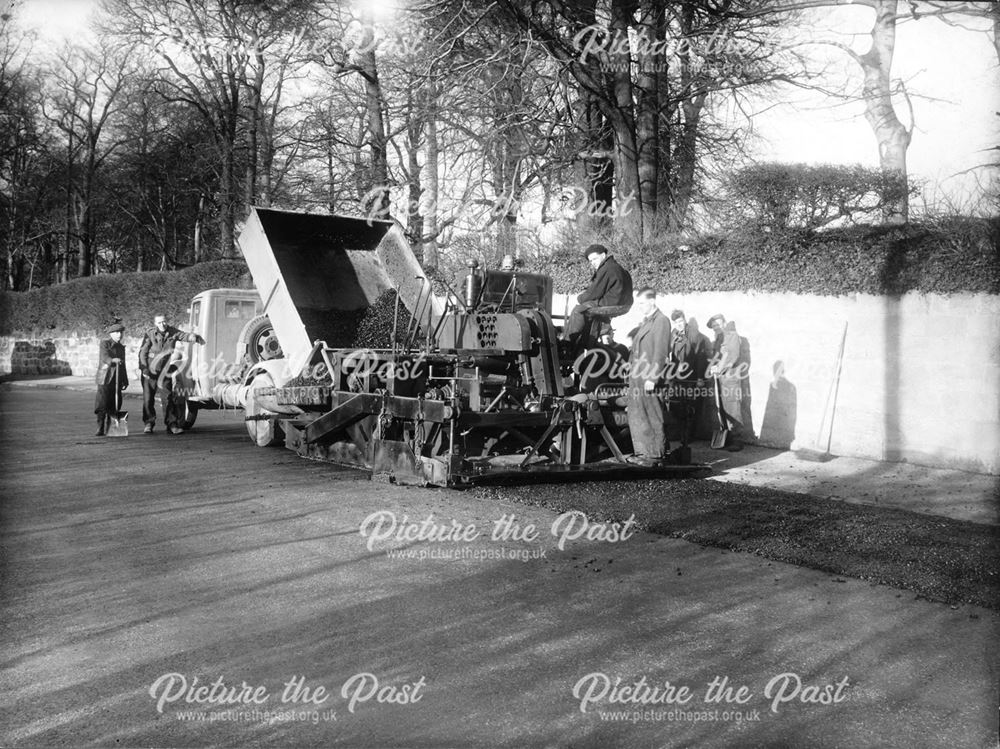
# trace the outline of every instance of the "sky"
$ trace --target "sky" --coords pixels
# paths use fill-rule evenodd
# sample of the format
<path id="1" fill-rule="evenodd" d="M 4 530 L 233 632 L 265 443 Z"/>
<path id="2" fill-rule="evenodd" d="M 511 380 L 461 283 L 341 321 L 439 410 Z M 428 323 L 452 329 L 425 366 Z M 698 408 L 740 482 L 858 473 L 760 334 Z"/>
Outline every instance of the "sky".
<path id="1" fill-rule="evenodd" d="M 974 22 L 983 32 L 950 27 L 932 17 L 898 24 L 892 75 L 905 81 L 914 110 L 915 129 L 907 156 L 911 177 L 930 181 L 922 193 L 932 203 L 952 203 L 965 208 L 977 191 L 976 173 L 962 173 L 979 164 L 1000 160 L 1000 153 L 989 151 L 1000 142 L 1000 70 L 986 22 Z M 754 155 L 759 159 L 792 162 L 878 165 L 877 145 L 859 101 L 838 102 L 825 95 L 792 89 L 783 91 L 779 102 L 754 118 L 754 130 L 757 137 Z M 48 45 L 58 45 L 83 35 L 96 0 L 17 0 L 21 22 L 36 29 Z M 812 11 L 812 41 L 835 40 L 850 44 L 858 53 L 867 50 L 873 13 L 866 8 L 848 8 Z M 860 68 L 843 51 L 819 45 L 809 47 L 810 53 L 826 58 L 838 79 L 832 86 L 848 93 L 860 90 Z M 907 127 L 910 123 L 906 103 L 900 98 L 896 103 L 897 114 Z M 363 0 L 377 5 L 387 0 Z M 11 2 L 0 0 L 0 7 Z"/>
<path id="2" fill-rule="evenodd" d="M 15 0 L 17 18 L 25 25 L 36 30 L 44 42 L 51 44 L 60 44 L 79 35 L 87 33 L 87 25 L 96 5 L 93 0 Z M 0 7 L 10 6 L 10 0 L 0 0 Z"/>
<path id="3" fill-rule="evenodd" d="M 1000 68 L 987 21 L 969 21 L 982 31 L 974 32 L 952 27 L 932 17 L 898 24 L 892 76 L 904 80 L 913 108 L 914 131 L 907 155 L 910 177 L 940 184 L 939 189 L 929 185 L 923 189 L 928 200 L 944 200 L 943 192 L 953 201 L 966 201 L 976 188 L 975 174 L 960 174 L 981 163 L 1000 162 L 1000 153 L 989 151 L 1000 144 Z M 838 104 L 823 94 L 787 91 L 785 100 L 759 120 L 760 157 L 780 161 L 878 165 L 877 143 L 859 101 Z M 868 50 L 873 12 L 862 7 L 816 12 L 813 39 L 846 42 L 860 54 Z M 845 92 L 858 92 L 861 86 L 860 66 L 842 50 L 817 45 L 815 53 L 826 56 L 831 65 L 841 73 Z M 908 127 L 911 123 L 905 100 L 900 96 L 893 99 L 898 118 Z"/>

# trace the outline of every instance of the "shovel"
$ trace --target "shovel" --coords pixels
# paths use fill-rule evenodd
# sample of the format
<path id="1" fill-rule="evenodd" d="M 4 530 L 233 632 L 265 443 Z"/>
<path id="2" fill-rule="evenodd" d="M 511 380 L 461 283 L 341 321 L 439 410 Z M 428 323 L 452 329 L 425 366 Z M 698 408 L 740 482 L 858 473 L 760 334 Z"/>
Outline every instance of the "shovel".
<path id="1" fill-rule="evenodd" d="M 831 452 L 833 420 L 835 413 L 840 379 L 843 363 L 848 325 L 845 320 L 835 367 L 834 374 L 828 393 L 821 420 L 816 442 L 817 448 L 822 447 L 824 442 L 824 432 L 826 437 L 823 449 L 798 448 L 795 452 L 796 456 L 802 459 L 817 462 L 825 462 L 830 460 L 834 457 Z M 826 420 L 829 414 L 829 422 Z"/>
<path id="2" fill-rule="evenodd" d="M 128 437 L 127 411 L 119 411 L 117 409 L 109 415 L 109 423 L 106 432 L 107 437 Z M 117 406 L 121 397 L 121 393 L 118 382 L 118 365 L 115 363 L 115 401 Z"/>
<path id="3" fill-rule="evenodd" d="M 717 409 L 717 414 L 719 422 L 719 429 L 715 430 L 712 435 L 711 444 L 711 449 L 725 449 L 729 435 L 729 431 L 728 424 L 725 417 L 721 402 L 719 381 L 717 377 L 713 377 L 715 402 Z"/>

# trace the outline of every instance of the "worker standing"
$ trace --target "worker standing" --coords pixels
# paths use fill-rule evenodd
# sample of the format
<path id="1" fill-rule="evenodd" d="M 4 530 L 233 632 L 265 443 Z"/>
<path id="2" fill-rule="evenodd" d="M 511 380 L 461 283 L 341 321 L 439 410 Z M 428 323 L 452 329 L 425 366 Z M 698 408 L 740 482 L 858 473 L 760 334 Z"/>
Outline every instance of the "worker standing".
<path id="1" fill-rule="evenodd" d="M 99 361 L 96 377 L 97 392 L 95 400 L 95 410 L 98 428 L 95 436 L 104 436 L 106 432 L 108 415 L 114 413 L 116 418 L 121 409 L 122 398 L 121 393 L 129 385 L 125 364 L 125 347 L 121 342 L 125 327 L 118 321 L 106 327 L 108 338 L 101 341 L 99 348 Z"/>
<path id="2" fill-rule="evenodd" d="M 205 341 L 200 335 L 193 333 L 186 333 L 167 323 L 165 314 L 156 314 L 154 318 L 154 327 L 146 331 L 140 348 L 138 357 L 143 389 L 143 409 L 144 433 L 151 434 L 155 425 L 156 417 L 155 404 L 157 392 L 162 388 L 161 398 L 164 411 L 164 422 L 169 433 L 177 435 L 181 433 L 179 409 L 174 391 L 174 373 L 171 368 L 175 346 L 178 341 L 193 342 L 203 345 Z"/>
<path id="3" fill-rule="evenodd" d="M 673 386 L 667 408 L 673 420 L 679 424 L 681 447 L 686 447 L 693 439 L 698 417 L 698 407 L 702 399 L 698 392 L 703 388 L 708 359 L 707 338 L 696 331 L 689 322 L 683 310 L 675 309 L 670 315 L 671 329 L 670 359 L 671 377 Z"/>
<path id="4" fill-rule="evenodd" d="M 632 345 L 629 360 L 629 376 L 627 398 L 627 417 L 633 445 L 633 462 L 641 465 L 652 466 L 660 464 L 666 456 L 668 446 L 665 429 L 666 406 L 661 391 L 667 371 L 667 363 L 670 355 L 671 329 L 669 319 L 656 307 L 656 291 L 649 287 L 643 287 L 636 296 L 636 305 L 644 318 L 632 336 Z"/>
<path id="5" fill-rule="evenodd" d="M 713 349 L 714 354 L 709 364 L 709 374 L 714 377 L 722 412 L 721 417 L 729 429 L 730 440 L 726 447 L 731 450 L 742 449 L 744 442 L 752 441 L 753 433 L 745 412 L 749 408 L 744 408 L 744 388 L 749 386 L 748 372 L 749 364 L 746 347 L 741 344 L 741 339 L 733 322 L 729 321 L 721 314 L 714 314 L 708 321 L 708 326 L 716 333 Z"/>

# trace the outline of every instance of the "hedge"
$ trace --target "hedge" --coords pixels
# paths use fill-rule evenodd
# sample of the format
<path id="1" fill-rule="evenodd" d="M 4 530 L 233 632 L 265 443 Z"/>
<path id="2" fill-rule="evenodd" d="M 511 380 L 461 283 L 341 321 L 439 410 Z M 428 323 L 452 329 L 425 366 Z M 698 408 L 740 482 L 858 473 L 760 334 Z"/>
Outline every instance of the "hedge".
<path id="1" fill-rule="evenodd" d="M 176 324 L 186 320 L 190 301 L 197 292 L 212 288 L 253 288 L 246 266 L 242 261 L 212 261 L 198 264 L 179 271 L 141 272 L 102 275 L 72 280 L 64 284 L 40 288 L 24 292 L 0 292 L 0 335 L 9 335 L 13 332 L 52 335 L 53 331 L 102 332 L 104 327 L 116 317 L 121 318 L 129 335 L 139 335 L 150 326 L 154 315 L 161 312 Z"/>
<path id="2" fill-rule="evenodd" d="M 860 226 L 822 231 L 765 232 L 754 230 L 684 239 L 672 235 L 638 247 L 615 237 L 601 239 L 631 273 L 637 286 L 650 285 L 665 293 L 716 291 L 749 291 L 831 295 L 855 294 L 898 295 L 913 291 L 944 294 L 970 292 L 1000 294 L 1000 220 L 957 217 L 928 223 L 893 227 Z M 113 317 L 121 317 L 130 335 L 140 335 L 158 311 L 175 321 L 184 321 L 191 298 L 203 289 L 228 287 L 253 288 L 243 261 L 213 261 L 174 271 L 102 275 L 24 292 L 0 292 L 0 336 L 16 332 L 52 335 L 53 331 L 100 332 Z M 582 241 L 577 247 L 557 249 L 551 256 L 525 269 L 552 274 L 556 291 L 573 292 L 586 287 L 592 271 L 579 252 L 591 241 Z"/>
<path id="3" fill-rule="evenodd" d="M 614 238 L 602 240 L 632 275 L 637 286 L 650 285 L 663 292 L 743 291 L 786 292 L 834 296 L 851 294 L 900 295 L 909 292 L 950 294 L 963 292 L 1000 294 L 1000 220 L 959 217 L 930 223 L 891 227 L 859 226 L 818 232 L 801 230 L 778 233 L 747 230 L 722 236 L 704 236 L 692 239 L 667 238 L 638 247 Z M 585 288 L 592 272 L 579 253 L 590 242 L 581 242 L 579 247 L 562 249 L 538 265 L 537 271 L 552 274 L 557 290 L 566 292 Z"/>
<path id="4" fill-rule="evenodd" d="M 901 176 L 886 175 L 880 168 L 858 164 L 853 165 L 766 163 L 755 163 L 731 173 L 725 181 L 725 199 L 714 207 L 726 224 L 733 227 L 750 224 L 775 230 L 785 230 L 792 227 L 815 229 L 846 219 L 852 223 L 869 222 L 883 211 L 885 207 L 917 195 L 920 190 Z"/>

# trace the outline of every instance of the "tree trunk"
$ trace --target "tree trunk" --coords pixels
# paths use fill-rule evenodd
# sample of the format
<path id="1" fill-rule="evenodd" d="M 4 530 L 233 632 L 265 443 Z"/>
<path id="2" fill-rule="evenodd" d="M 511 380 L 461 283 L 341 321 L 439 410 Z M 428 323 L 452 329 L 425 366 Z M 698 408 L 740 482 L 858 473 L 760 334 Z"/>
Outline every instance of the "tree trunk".
<path id="1" fill-rule="evenodd" d="M 615 136 L 609 124 L 602 119 L 602 134 L 599 151 L 605 154 L 592 159 L 587 166 L 591 188 L 588 198 L 593 208 L 599 225 L 609 225 L 613 223 L 614 209 L 614 193 L 617 180 L 617 174 L 614 155 L 615 151 Z M 585 210 L 585 215 L 591 212 Z"/>
<path id="2" fill-rule="evenodd" d="M 256 50 L 255 59 L 254 79 L 250 86 L 250 100 L 248 104 L 247 143 L 247 159 L 245 183 L 245 197 L 244 201 L 247 207 L 255 205 L 257 197 L 260 123 L 261 123 L 261 103 L 264 78 L 265 61 L 259 47 L 259 41 L 255 41 L 251 48 Z"/>
<path id="3" fill-rule="evenodd" d="M 421 241 L 424 231 L 424 218 L 420 210 L 420 202 L 424 191 L 420 176 L 420 162 L 417 158 L 417 146 L 411 144 L 408 156 L 408 170 L 410 175 L 406 208 L 406 230 L 410 233 L 411 241 L 416 244 L 418 258 L 422 255 L 420 251 Z"/>
<path id="4" fill-rule="evenodd" d="M 636 126 L 639 186 L 641 198 L 641 207 L 644 219 L 651 219 L 657 212 L 657 183 L 659 168 L 659 154 L 658 121 L 659 103 L 658 66 L 660 62 L 653 53 L 653 42 L 660 41 L 662 12 L 652 0 L 642 0 L 641 15 L 637 33 L 645 41 L 638 56 L 639 72 L 637 79 Z"/>
<path id="5" fill-rule="evenodd" d="M 614 136 L 604 117 L 596 97 L 592 92 L 583 90 L 581 103 L 584 137 L 584 147 L 581 157 L 579 175 L 586 202 L 578 206 L 575 197 L 570 207 L 576 211 L 575 218 L 578 229 L 585 234 L 593 233 L 598 227 L 611 224 L 611 218 L 613 214 L 615 174 L 613 157 L 614 149 Z"/>
<path id="6" fill-rule="evenodd" d="M 672 209 L 674 202 L 673 179 L 674 114 L 677 106 L 671 100 L 670 78 L 669 71 L 665 66 L 658 80 L 660 109 L 657 114 L 657 121 L 659 152 L 657 184 L 657 201 L 658 215 L 665 218 L 664 224 L 673 231 L 673 213 Z"/>
<path id="7" fill-rule="evenodd" d="M 264 141 L 260 144 L 261 154 L 258 170 L 258 191 L 255 199 L 257 205 L 269 208 L 272 204 L 272 197 L 274 186 L 273 172 L 274 168 L 275 150 L 273 139 L 273 127 L 262 123 L 261 132 L 261 140 Z"/>
<path id="8" fill-rule="evenodd" d="M 16 253 L 15 249 L 16 244 L 14 239 L 17 225 L 18 213 L 16 201 L 11 201 L 10 207 L 7 217 L 7 224 L 5 236 L 7 267 L 6 269 L 4 290 L 17 290 L 14 268 Z"/>
<path id="9" fill-rule="evenodd" d="M 493 252 L 499 260 L 504 254 L 516 254 L 516 240 L 514 234 L 516 226 L 516 203 L 514 193 L 516 178 L 514 171 L 514 165 L 510 163 L 511 144 L 499 137 L 487 151 L 487 157 L 493 181 L 493 194 L 490 209 L 490 224 L 496 223 L 496 238 Z M 498 119 L 499 113 L 494 111 L 494 117 Z M 485 261 L 490 262 L 491 258 L 487 257 Z"/>
<path id="10" fill-rule="evenodd" d="M 423 216 L 421 210 L 421 202 L 423 193 L 421 167 L 418 156 L 421 145 L 423 130 L 422 114 L 417 110 L 412 89 L 407 92 L 407 105 L 408 120 L 406 124 L 407 138 L 407 160 L 408 188 L 406 222 L 407 229 L 418 259 L 422 259 Z"/>
<path id="11" fill-rule="evenodd" d="M 64 247 L 59 260 L 57 275 L 59 284 L 69 280 L 69 262 L 71 250 L 73 219 L 73 134 L 70 130 L 67 134 L 67 149 L 68 153 L 67 168 Z"/>
<path id="12" fill-rule="evenodd" d="M 201 248 L 201 236 L 205 197 L 203 194 L 199 196 L 199 200 L 197 213 L 194 230 L 194 238 L 193 242 L 194 250 L 194 255 L 193 262 L 196 264 L 201 262 L 202 251 Z"/>
<path id="13" fill-rule="evenodd" d="M 363 202 L 369 198 L 369 192 L 371 188 L 369 181 L 370 170 L 365 162 L 363 150 L 360 146 L 351 150 L 353 157 L 353 178 L 359 201 Z M 367 127 L 366 117 L 362 116 L 358 124 L 357 143 L 364 144 L 366 139 Z M 370 206 L 362 205 L 363 210 L 368 211 Z"/>
<path id="14" fill-rule="evenodd" d="M 235 150 L 237 139 L 237 124 L 239 116 L 239 104 L 238 93 L 231 90 L 232 96 L 222 120 L 218 124 L 216 136 L 221 159 L 221 168 L 219 192 L 219 240 L 222 259 L 232 259 L 238 256 L 235 252 L 235 229 L 237 210 L 237 202 L 240 192 L 236 176 Z"/>
<path id="15" fill-rule="evenodd" d="M 642 196 L 639 168 L 639 155 L 633 106 L 633 87 L 631 79 L 631 48 L 624 45 L 623 53 L 610 58 L 611 66 L 609 73 L 614 100 L 611 110 L 606 112 L 615 136 L 617 195 L 615 215 L 617 225 L 629 234 L 641 241 L 643 235 Z M 611 33 L 617 38 L 628 39 L 628 27 L 632 9 L 626 0 L 613 0 L 612 7 Z"/>
<path id="16" fill-rule="evenodd" d="M 912 135 L 900 122 L 892 104 L 890 74 L 895 44 L 895 17 L 898 0 L 875 0 L 876 19 L 871 33 L 872 41 L 871 49 L 863 55 L 857 56 L 864 73 L 863 93 L 865 105 L 865 116 L 873 130 L 878 143 L 880 168 L 890 182 L 903 188 L 888 201 L 883 213 L 885 224 L 904 224 L 908 219 L 908 195 L 906 190 L 907 176 L 906 154 Z"/>
<path id="17" fill-rule="evenodd" d="M 365 208 L 371 217 L 388 218 L 390 203 L 387 158 L 387 140 L 383 115 L 383 97 L 377 70 L 375 44 L 368 44 L 360 57 L 359 65 L 365 82 L 367 132 L 372 161 L 370 170 L 369 203 Z M 374 29 L 370 29 L 370 33 L 374 35 Z"/>
<path id="18" fill-rule="evenodd" d="M 326 148 L 327 196 L 327 205 L 329 213 L 335 213 L 336 209 L 336 174 L 334 168 L 334 153 L 332 144 L 328 142 Z"/>
<path id="19" fill-rule="evenodd" d="M 683 230 L 693 194 L 698 160 L 697 147 L 697 139 L 700 123 L 700 118 L 706 99 L 706 94 L 699 94 L 682 102 L 683 121 L 680 125 L 680 131 L 675 151 L 674 175 L 675 179 L 674 194 L 674 201 L 671 212 L 671 230 L 676 231 Z"/>
<path id="20" fill-rule="evenodd" d="M 231 149 L 224 148 L 222 155 L 222 170 L 219 195 L 220 201 L 219 223 L 221 254 L 223 259 L 233 259 L 235 227 L 235 209 L 234 204 L 235 182 L 235 174 L 234 155 Z"/>
<path id="21" fill-rule="evenodd" d="M 673 129 L 676 133 L 671 162 L 672 201 L 670 208 L 670 229 L 676 233 L 684 228 L 693 193 L 698 160 L 697 143 L 701 115 L 706 99 L 706 94 L 702 93 L 692 96 L 695 85 L 691 59 L 692 51 L 691 45 L 682 45 L 680 54 L 679 89 L 680 100 L 677 110 L 678 117 Z M 694 8 L 686 5 L 680 16 L 682 36 L 690 36 L 694 30 Z"/>
<path id="22" fill-rule="evenodd" d="M 521 156 L 523 145 L 523 133 L 518 126 L 510 121 L 509 112 L 522 106 L 523 91 L 519 74 L 499 67 L 493 71 L 491 79 L 496 82 L 498 90 L 492 113 L 496 135 L 493 147 L 488 150 L 494 178 L 493 218 L 497 223 L 496 261 L 507 255 L 518 256 L 517 226 L 523 187 L 522 180 Z"/>
<path id="23" fill-rule="evenodd" d="M 428 86 L 428 99 L 425 147 L 426 151 L 426 193 L 428 198 L 425 208 L 423 236 L 427 237 L 423 247 L 424 253 L 423 264 L 426 269 L 436 269 L 439 263 L 438 242 L 439 227 L 438 214 L 439 188 L 439 149 L 436 108 L 436 89 L 432 81 Z"/>
<path id="24" fill-rule="evenodd" d="M 84 175 L 82 193 L 79 197 L 79 203 L 77 213 L 77 231 L 79 251 L 78 273 L 79 277 L 86 277 L 92 275 L 94 268 L 92 228 L 93 224 L 91 206 L 93 198 L 93 186 L 96 169 L 96 138 L 87 142 L 87 154 L 86 169 Z"/>
<path id="25" fill-rule="evenodd" d="M 90 212 L 85 196 L 78 195 L 74 215 L 76 235 L 76 241 L 78 252 L 78 277 L 86 277 L 91 275 L 91 245 L 88 227 L 90 219 Z"/>

